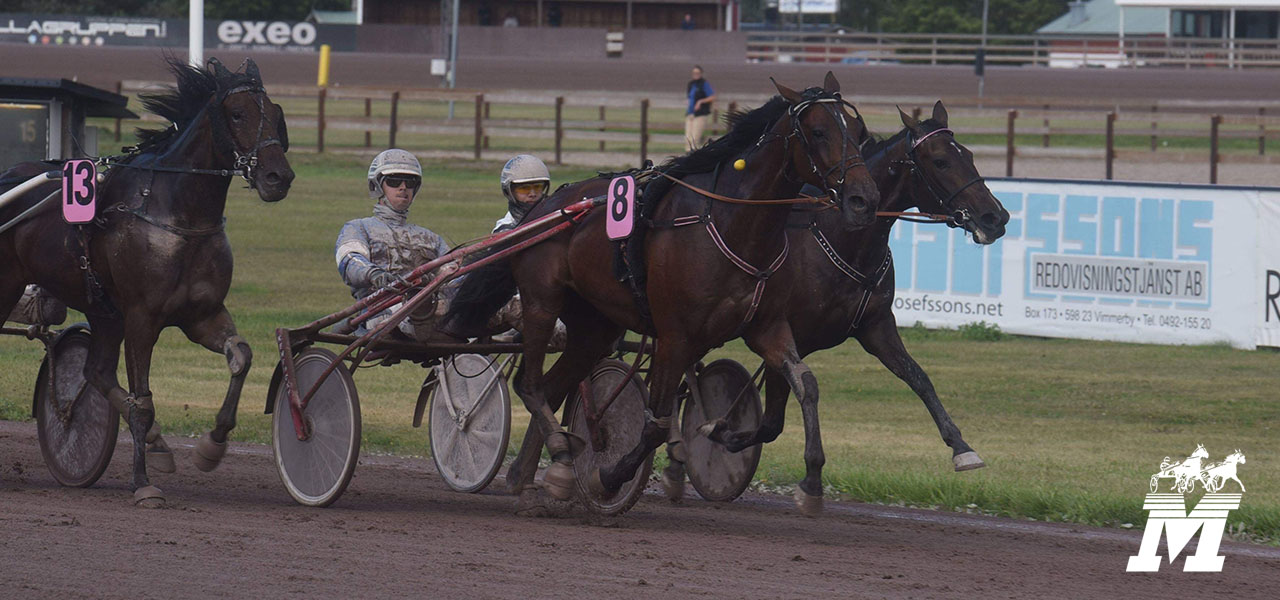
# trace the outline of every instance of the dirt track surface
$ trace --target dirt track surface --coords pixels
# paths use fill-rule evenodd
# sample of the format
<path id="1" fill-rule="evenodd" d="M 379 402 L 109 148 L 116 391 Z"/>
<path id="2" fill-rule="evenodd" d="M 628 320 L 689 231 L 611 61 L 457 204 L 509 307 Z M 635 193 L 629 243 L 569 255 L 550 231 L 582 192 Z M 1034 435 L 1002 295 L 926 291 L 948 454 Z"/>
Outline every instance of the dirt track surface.
<path id="1" fill-rule="evenodd" d="M 1138 550 L 1140 533 L 836 502 L 819 518 L 801 517 L 784 497 L 751 494 L 728 506 L 691 499 L 676 507 L 651 492 L 625 517 L 602 518 L 575 511 L 558 519 L 514 516 L 514 498 L 494 492 L 466 495 L 448 491 L 427 460 L 366 456 L 345 496 L 329 509 L 311 509 L 293 504 L 278 481 L 268 447 L 235 443 L 223 465 L 213 473 L 200 473 L 190 464 L 190 440 L 175 440 L 179 472 L 152 478 L 168 495 L 167 509 L 134 509 L 126 486 L 130 445 L 122 436 L 112 465 L 99 483 L 90 489 L 60 488 L 46 472 L 31 423 L 0 423 L 0 586 L 3 597 L 321 597 L 614 598 L 711 596 L 733 598 L 867 597 L 882 598 L 1203 598 L 1215 593 L 1236 599 L 1273 598 L 1280 581 L 1280 549 L 1227 543 L 1224 573 L 1182 573 L 1182 559 L 1154 574 L 1125 574 L 1126 558 Z"/>
<path id="2" fill-rule="evenodd" d="M 1227 71 L 1223 70 L 1144 69 L 1130 70 L 1025 68 L 992 66 L 987 69 L 985 94 L 993 97 L 1012 96 L 1104 99 L 1193 99 L 1274 101 L 1280 73 L 1274 70 Z M 678 95 L 688 78 L 691 62 L 590 59 L 578 60 L 464 56 L 460 59 L 458 87 L 480 89 L 601 90 Z M 704 64 L 707 76 L 719 93 L 746 94 L 773 93 L 767 77 L 773 76 L 791 86 L 816 85 L 828 69 L 834 69 L 846 91 L 857 95 L 954 98 L 977 96 L 977 81 L 970 66 L 789 64 L 732 62 Z M 169 81 L 158 48 L 97 48 L 32 46 L 21 44 L 0 44 L 0 77 L 78 78 L 82 82 L 112 90 L 119 80 Z M 429 75 L 429 61 L 426 55 L 350 53 L 334 53 L 330 80 L 336 85 L 423 88 L 439 87 L 440 78 Z M 248 55 L 256 60 L 268 84 L 315 85 L 318 55 L 312 53 L 221 51 L 205 51 L 233 67 Z"/>

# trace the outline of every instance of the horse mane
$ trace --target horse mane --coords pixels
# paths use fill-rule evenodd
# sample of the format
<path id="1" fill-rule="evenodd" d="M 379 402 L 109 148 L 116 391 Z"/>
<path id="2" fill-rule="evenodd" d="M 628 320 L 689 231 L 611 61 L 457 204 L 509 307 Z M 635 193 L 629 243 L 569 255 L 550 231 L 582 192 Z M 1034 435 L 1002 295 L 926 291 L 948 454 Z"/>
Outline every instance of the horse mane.
<path id="1" fill-rule="evenodd" d="M 909 129 L 905 126 L 891 136 L 885 137 L 870 134 L 861 150 L 865 160 L 870 161 L 878 159 L 894 145 L 910 134 Z M 920 122 L 922 128 L 926 134 L 946 127 L 934 119 L 930 118 Z"/>
<path id="2" fill-rule="evenodd" d="M 247 74 L 238 72 L 219 75 L 214 70 L 193 66 L 172 55 L 166 55 L 165 60 L 170 71 L 176 78 L 176 86 L 166 86 L 163 91 L 140 94 L 141 103 L 146 110 L 171 122 L 171 126 L 161 129 L 136 129 L 135 133 L 139 141 L 136 147 L 138 153 L 150 152 L 161 153 L 188 127 L 209 101 L 220 90 L 230 89 L 242 85 L 261 85 L 261 82 Z"/>

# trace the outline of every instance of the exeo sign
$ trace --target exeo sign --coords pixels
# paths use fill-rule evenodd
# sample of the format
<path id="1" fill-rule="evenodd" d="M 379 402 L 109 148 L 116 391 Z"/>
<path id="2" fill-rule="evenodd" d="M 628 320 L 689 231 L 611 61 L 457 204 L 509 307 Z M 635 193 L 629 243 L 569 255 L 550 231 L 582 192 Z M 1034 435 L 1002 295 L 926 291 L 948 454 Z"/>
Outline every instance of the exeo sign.
<path id="1" fill-rule="evenodd" d="M 292 24 L 281 21 L 240 21 L 228 20 L 220 23 L 217 27 L 217 36 L 220 43 L 227 44 L 284 46 L 294 45 L 309 46 L 315 42 L 317 35 L 316 27 L 312 23 L 300 22 Z"/>

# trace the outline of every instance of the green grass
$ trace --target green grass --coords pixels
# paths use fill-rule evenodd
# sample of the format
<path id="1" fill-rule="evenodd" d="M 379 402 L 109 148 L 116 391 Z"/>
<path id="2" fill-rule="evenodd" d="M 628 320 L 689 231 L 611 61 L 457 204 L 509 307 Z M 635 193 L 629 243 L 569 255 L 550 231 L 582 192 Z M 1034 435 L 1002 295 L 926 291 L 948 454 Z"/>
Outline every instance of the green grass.
<path id="1" fill-rule="evenodd" d="M 1240 351 L 1225 347 L 1154 346 L 1008 336 L 988 324 L 974 324 L 959 332 L 904 328 L 907 347 L 929 373 L 951 415 L 989 467 L 966 473 L 952 473 L 950 455 L 918 398 L 853 342 L 807 359 L 820 383 L 826 483 L 833 492 L 860 500 L 1115 526 L 1145 523 L 1141 498 L 1163 455 L 1184 455 L 1203 442 L 1217 461 L 1237 447 L 1249 457 L 1240 472 L 1249 490 L 1230 522 L 1237 538 L 1280 541 L 1280 444 L 1277 440 L 1277 372 L 1280 356 L 1270 351 Z M 352 302 L 334 267 L 333 240 L 344 221 L 369 214 L 370 203 L 363 184 L 368 158 L 290 153 L 298 178 L 288 199 L 268 205 L 235 184 L 228 202 L 228 229 L 238 262 L 228 305 L 257 356 L 245 388 L 234 440 L 268 442 L 270 423 L 262 408 L 276 356 L 272 332 L 276 326 L 299 326 Z M 159 340 L 151 381 L 162 426 L 168 435 L 195 435 L 208 429 L 224 394 L 228 374 L 222 356 L 194 346 L 173 329 Z M 410 217 L 456 243 L 485 234 L 506 207 L 497 186 L 499 163 L 427 163 L 424 186 Z M 411 428 L 413 406 L 424 372 L 412 364 L 356 372 L 364 421 L 364 451 L 426 456 L 427 431 Z M 30 394 L 42 353 L 40 344 L 7 336 L 0 339 L 0 419 L 29 420 Z M 765 448 L 756 484 L 766 489 L 792 485 L 803 475 L 801 412 L 792 403 L 783 437 Z M 738 359 L 752 371 L 760 362 L 735 341 L 714 355 Z M 517 448 L 528 416 L 516 400 L 511 448 Z M 554 184 L 591 175 L 589 170 L 554 169 Z"/>

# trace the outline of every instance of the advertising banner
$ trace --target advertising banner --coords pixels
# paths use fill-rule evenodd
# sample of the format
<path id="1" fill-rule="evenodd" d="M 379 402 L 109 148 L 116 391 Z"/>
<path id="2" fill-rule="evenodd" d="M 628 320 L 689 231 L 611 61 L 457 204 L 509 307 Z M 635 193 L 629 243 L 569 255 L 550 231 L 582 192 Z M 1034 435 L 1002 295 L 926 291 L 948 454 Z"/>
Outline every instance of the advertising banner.
<path id="1" fill-rule="evenodd" d="M 805 14 L 833 14 L 838 12 L 839 6 L 839 0 L 779 0 L 778 5 L 779 13 L 788 14 L 802 13 Z"/>
<path id="2" fill-rule="evenodd" d="M 151 18 L 109 17 L 0 13 L 0 42 L 21 43 L 36 45 L 121 46 L 177 46 L 187 44 L 187 26 L 185 21 Z"/>
<path id="3" fill-rule="evenodd" d="M 122 46 L 147 46 L 186 47 L 188 43 L 188 21 L 180 19 L 14 14 L 0 13 L 0 42 L 25 43 L 35 45 Z M 354 51 L 356 47 L 356 27 L 351 25 L 320 25 L 307 22 L 237 20 L 205 20 L 205 48 L 231 50 L 251 50 L 316 51 L 321 44 L 329 44 L 334 51 Z"/>
<path id="4" fill-rule="evenodd" d="M 982 320 L 1016 334 L 1167 344 L 1203 344 L 1225 342 L 1240 348 L 1280 344 L 1280 305 L 1267 313 L 1269 293 L 1280 299 L 1280 244 L 1273 233 L 1280 227 L 1280 191 L 1230 187 L 1003 179 L 988 179 L 988 186 L 1011 214 L 1006 235 L 994 244 L 979 247 L 963 230 L 905 222 L 896 223 L 891 238 L 897 284 L 895 311 L 900 324 L 953 327 Z"/>

